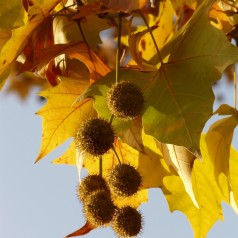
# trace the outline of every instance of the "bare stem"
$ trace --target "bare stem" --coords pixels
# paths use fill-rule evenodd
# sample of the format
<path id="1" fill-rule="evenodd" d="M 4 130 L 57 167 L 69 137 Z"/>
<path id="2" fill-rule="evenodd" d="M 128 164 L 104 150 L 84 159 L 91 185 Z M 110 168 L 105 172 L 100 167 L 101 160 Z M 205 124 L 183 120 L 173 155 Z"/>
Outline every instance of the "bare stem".
<path id="1" fill-rule="evenodd" d="M 102 156 L 100 156 L 99 159 L 99 175 L 102 176 Z"/>
<path id="2" fill-rule="evenodd" d="M 118 36 L 117 45 L 116 60 L 116 84 L 118 83 L 119 79 L 120 63 L 121 47 L 121 35 L 122 21 L 122 17 L 120 13 L 118 13 Z"/>
<path id="3" fill-rule="evenodd" d="M 121 165 L 121 162 L 115 149 L 113 145 L 112 149 L 117 158 L 120 165 Z"/>
<path id="4" fill-rule="evenodd" d="M 139 9 L 138 11 L 136 12 L 140 15 L 149 31 L 150 34 L 153 42 L 155 46 L 160 62 L 163 67 L 163 61 L 160 51 L 156 42 L 153 34 L 151 29 L 150 28 L 148 23 L 147 20 L 143 14 Z"/>
<path id="5" fill-rule="evenodd" d="M 234 72 L 233 76 L 234 86 L 234 108 L 237 108 L 237 75 L 236 70 L 236 66 L 234 63 Z"/>

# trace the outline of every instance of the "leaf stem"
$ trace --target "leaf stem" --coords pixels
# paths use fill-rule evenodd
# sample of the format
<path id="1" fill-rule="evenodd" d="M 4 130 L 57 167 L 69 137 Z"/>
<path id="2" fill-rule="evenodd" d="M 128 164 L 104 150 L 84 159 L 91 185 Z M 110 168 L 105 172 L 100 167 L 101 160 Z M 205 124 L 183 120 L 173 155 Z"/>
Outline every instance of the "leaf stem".
<path id="1" fill-rule="evenodd" d="M 116 84 L 118 83 L 119 79 L 120 63 L 121 46 L 121 37 L 122 21 L 122 16 L 120 12 L 118 14 L 118 37 L 117 44 L 116 59 Z"/>
<path id="2" fill-rule="evenodd" d="M 112 120 L 113 122 L 114 115 L 111 115 L 109 123 L 112 124 Z"/>
<path id="3" fill-rule="evenodd" d="M 115 149 L 113 145 L 112 148 L 112 149 L 117 158 L 118 161 L 121 166 L 121 162 Z"/>
<path id="4" fill-rule="evenodd" d="M 159 59 L 159 60 L 161 64 L 162 67 L 164 63 L 163 62 L 163 61 L 160 51 L 156 42 L 153 34 L 151 30 L 147 21 L 147 20 L 143 14 L 140 10 L 136 11 L 139 15 L 140 15 L 149 31 L 150 34 L 153 42 L 155 46 Z"/>
<path id="5" fill-rule="evenodd" d="M 237 108 L 237 75 L 236 70 L 236 66 L 234 63 L 234 72 L 233 76 L 234 86 L 234 108 Z"/>
<path id="6" fill-rule="evenodd" d="M 100 156 L 99 159 L 99 175 L 102 176 L 102 156 Z"/>

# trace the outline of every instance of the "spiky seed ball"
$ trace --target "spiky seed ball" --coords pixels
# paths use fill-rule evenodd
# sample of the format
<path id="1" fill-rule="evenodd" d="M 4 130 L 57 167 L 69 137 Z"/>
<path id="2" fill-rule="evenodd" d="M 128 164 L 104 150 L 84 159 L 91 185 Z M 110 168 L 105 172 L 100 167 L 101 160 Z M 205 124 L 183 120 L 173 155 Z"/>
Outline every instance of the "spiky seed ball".
<path id="1" fill-rule="evenodd" d="M 82 124 L 75 137 L 75 141 L 76 147 L 80 148 L 83 151 L 94 156 L 97 156 L 102 155 L 108 151 L 113 145 L 114 139 L 114 132 L 112 128 L 110 123 L 103 119 L 98 118 L 94 118 L 88 120 Z"/>
<path id="2" fill-rule="evenodd" d="M 90 224 L 96 226 L 96 227 L 101 226 L 111 221 L 114 213 L 115 207 L 112 201 L 110 196 L 106 191 L 102 190 L 101 191 L 97 191 L 91 194 L 85 201 L 83 208 L 84 213 L 87 220 Z"/>
<path id="3" fill-rule="evenodd" d="M 117 117 L 127 120 L 132 119 L 140 114 L 143 108 L 144 102 L 144 97 L 139 87 L 135 84 L 131 82 L 123 81 L 116 84 L 115 83 L 109 91 L 108 90 L 107 99 L 107 104 L 109 109 L 111 113 Z"/>
<path id="4" fill-rule="evenodd" d="M 114 231 L 117 235 L 119 237 L 130 237 L 137 236 L 140 232 L 142 228 L 142 217 L 140 213 L 135 209 L 129 206 L 127 206 L 125 207 L 116 209 L 112 220 L 112 227 Z"/>
<path id="5" fill-rule="evenodd" d="M 99 190 L 103 190 L 110 194 L 110 191 L 107 184 L 106 180 L 100 175 L 88 175 L 82 180 L 77 189 L 77 194 L 79 199 L 83 202 L 85 201 L 85 199 L 93 193 Z"/>
<path id="6" fill-rule="evenodd" d="M 108 184 L 111 191 L 113 193 L 118 196 L 125 197 L 131 196 L 132 195 L 136 193 L 141 185 L 142 181 L 142 178 L 140 174 L 133 166 L 126 164 L 120 164 L 116 166 L 110 171 L 110 172 L 108 176 Z"/>

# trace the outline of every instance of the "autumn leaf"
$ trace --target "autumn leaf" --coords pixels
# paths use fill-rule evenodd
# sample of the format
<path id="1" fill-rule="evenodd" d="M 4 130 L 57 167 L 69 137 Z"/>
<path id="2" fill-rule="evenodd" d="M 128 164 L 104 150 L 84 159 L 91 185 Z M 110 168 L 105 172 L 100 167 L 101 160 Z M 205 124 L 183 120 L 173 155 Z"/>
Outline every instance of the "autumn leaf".
<path id="1" fill-rule="evenodd" d="M 12 65 L 17 58 L 21 53 L 28 41 L 30 36 L 39 24 L 45 20 L 52 10 L 61 0 L 57 0 L 49 1 L 44 0 L 42 1 L 37 0 L 31 1 L 31 5 L 28 8 L 28 20 L 26 24 L 19 28 L 13 30 L 11 38 L 5 43 L 1 50 L 0 67 L 0 90 L 2 87 L 6 79 L 10 72 Z"/>
<path id="2" fill-rule="evenodd" d="M 215 112 L 221 115 L 227 115 L 228 111 L 233 113 L 229 116 L 219 120 L 212 124 L 209 129 L 207 133 L 205 138 L 208 148 L 209 155 L 214 165 L 214 175 L 217 182 L 224 196 L 226 202 L 230 203 L 230 194 L 234 192 L 232 190 L 233 186 L 230 177 L 230 160 L 229 162 L 230 154 L 230 149 L 234 131 L 238 124 L 238 112 L 233 108 L 224 105 Z M 226 108 L 226 112 L 225 110 L 224 106 Z"/>
<path id="3" fill-rule="evenodd" d="M 40 70 L 44 70 L 44 69 L 50 61 L 59 55 L 64 54 L 68 55 L 70 59 L 77 59 L 84 63 L 87 67 L 89 69 L 90 75 L 90 79 L 92 82 L 99 79 L 102 76 L 106 75 L 110 71 L 109 67 L 105 65 L 95 53 L 91 51 L 90 50 L 84 42 L 78 42 L 80 43 L 70 44 L 59 44 L 52 46 L 48 47 L 41 51 L 41 53 L 34 63 L 33 69 L 37 67 Z"/>
<path id="4" fill-rule="evenodd" d="M 67 149 L 61 156 L 56 159 L 53 160 L 52 163 L 55 164 L 72 165 L 75 166 L 76 164 L 76 151 L 75 142 L 73 141 Z"/>
<path id="5" fill-rule="evenodd" d="M 186 191 L 192 200 L 195 206 L 199 208 L 199 204 L 198 204 L 193 191 L 192 180 L 192 170 L 194 161 L 196 157 L 184 147 L 170 144 L 165 144 L 157 142 L 157 144 L 167 164 L 172 171 L 176 171 L 176 175 L 178 174 L 182 180 Z"/>
<path id="6" fill-rule="evenodd" d="M 209 21 L 208 17 L 210 6 L 214 1 L 209 0 L 204 2 L 195 12 L 187 24 L 179 30 L 172 40 L 163 48 L 161 53 L 163 57 L 168 56 L 168 62 L 162 64 L 156 75 L 151 83 L 147 88 L 145 92 L 147 100 L 147 105 L 143 118 L 143 125 L 146 133 L 153 136 L 162 143 L 173 144 L 186 147 L 189 150 L 196 156 L 200 157 L 199 140 L 201 132 L 206 122 L 211 117 L 214 98 L 211 84 L 220 78 L 222 73 L 228 65 L 238 61 L 238 49 L 229 43 L 224 34 L 212 26 Z M 216 42 L 210 40 L 214 38 Z"/>
<path id="7" fill-rule="evenodd" d="M 125 12 L 127 13 L 137 9 L 139 9 L 145 6 L 147 2 L 146 0 L 136 0 L 132 1 L 128 0 L 102 0 L 102 4 L 108 8 L 111 9 L 118 11 Z"/>
<path id="8" fill-rule="evenodd" d="M 211 161 L 209 157 L 207 149 L 207 145 L 205 144 L 204 137 L 202 137 L 201 142 L 201 149 L 203 157 L 203 163 L 199 160 L 195 160 L 193 168 L 192 177 L 194 192 L 200 208 L 198 208 L 195 206 L 185 190 L 181 179 L 177 176 L 164 177 L 165 192 L 164 193 L 169 205 L 170 211 L 172 212 L 176 210 L 183 212 L 187 217 L 193 229 L 195 238 L 204 238 L 209 230 L 214 224 L 218 219 L 223 220 L 223 216 L 221 204 L 222 196 L 220 189 L 217 185 L 215 181 L 213 172 L 214 170 L 214 166 Z"/>
<path id="9" fill-rule="evenodd" d="M 77 100 L 78 101 L 82 100 L 89 97 L 94 99 L 94 107 L 96 111 L 97 111 L 99 116 L 108 120 L 110 119 L 111 115 L 111 114 L 108 108 L 106 100 L 108 91 L 115 82 L 115 75 L 116 75 L 115 71 L 112 71 L 90 86 Z M 120 81 L 128 81 L 132 82 L 136 84 L 143 90 L 143 89 L 147 83 L 148 84 L 153 78 L 154 72 L 143 72 L 132 70 L 127 69 L 123 70 L 120 70 Z M 131 122 L 124 121 L 116 118 L 114 118 L 112 124 L 114 128 L 116 133 L 120 136 L 130 127 Z"/>
<path id="10" fill-rule="evenodd" d="M 88 118 L 95 116 L 95 111 L 93 110 L 92 101 L 91 99 L 87 99 L 79 103 L 75 104 L 74 103 L 75 100 L 89 84 L 82 84 L 76 80 L 66 80 L 68 81 L 63 81 L 57 86 L 44 91 L 39 94 L 41 96 L 47 98 L 47 103 L 36 113 L 41 116 L 43 120 L 42 125 L 42 143 L 41 147 L 40 152 L 36 160 L 36 162 L 41 159 L 69 138 L 74 136 L 78 127 L 79 127 L 82 122 Z"/>
<path id="11" fill-rule="evenodd" d="M 96 15 L 90 15 L 76 21 L 72 20 L 70 16 L 59 16 L 55 17 L 53 22 L 54 30 L 55 44 L 71 44 L 83 41 L 87 44 L 90 49 L 96 52 L 98 45 L 102 43 L 100 36 L 100 32 L 116 25 L 109 19 L 100 18 Z M 79 10 L 81 13 L 81 6 Z M 94 23 L 97 22 L 97 24 Z"/>
<path id="12" fill-rule="evenodd" d="M 96 227 L 93 226 L 87 222 L 86 221 L 85 225 L 76 231 L 66 236 L 67 237 L 73 237 L 80 236 L 84 235 L 88 233 L 92 230 L 96 228 Z"/>
<path id="13" fill-rule="evenodd" d="M 174 33 L 174 25 L 172 20 L 175 14 L 171 1 L 159 1 L 159 8 L 160 10 L 157 17 L 151 14 L 145 16 L 151 29 L 153 35 L 156 40 L 157 47 L 160 49 L 171 39 Z M 154 67 L 158 64 L 159 60 L 156 48 L 152 39 L 151 35 L 147 32 L 150 30 L 144 27 L 146 26 L 139 26 L 137 32 L 129 34 L 129 49 L 133 55 L 133 59 L 139 64 L 144 63 L 148 63 L 151 69 L 153 64 Z M 138 17 L 138 14 L 133 15 Z"/>
<path id="14" fill-rule="evenodd" d="M 23 6 L 21 1 L 17 0 L 11 0 L 11 2 L 4 0 L 1 1 L 0 12 L 0 28 L 5 29 L 12 29 L 20 27 L 24 25 L 27 19 L 27 14 Z"/>

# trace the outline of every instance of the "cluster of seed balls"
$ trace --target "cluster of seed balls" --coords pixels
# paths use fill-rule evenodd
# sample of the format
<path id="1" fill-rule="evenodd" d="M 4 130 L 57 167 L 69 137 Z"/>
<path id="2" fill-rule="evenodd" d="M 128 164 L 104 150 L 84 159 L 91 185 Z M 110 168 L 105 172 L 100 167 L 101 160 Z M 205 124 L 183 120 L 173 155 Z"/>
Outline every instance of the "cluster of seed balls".
<path id="1" fill-rule="evenodd" d="M 126 206 L 121 208 L 116 207 L 113 202 L 112 197 L 120 197 L 122 198 L 131 196 L 137 193 L 141 185 L 142 181 L 141 175 L 139 173 L 133 166 L 126 164 L 117 164 L 109 173 L 106 180 L 100 175 L 89 175 L 83 179 L 77 190 L 78 196 L 83 205 L 83 210 L 86 218 L 89 223 L 97 227 L 110 223 L 117 236 L 122 237 L 130 237 L 138 235 L 142 227 L 142 219 L 141 215 L 137 210 L 130 206 Z M 82 124 L 75 137 L 75 145 L 82 151 L 93 156 L 100 156 L 106 153 L 113 145 L 115 137 L 114 131 L 110 123 L 101 118 L 94 118 L 88 120 Z M 129 120 L 134 118 L 140 114 L 143 108 L 144 102 L 144 98 L 140 89 L 133 83 L 123 81 L 112 86 L 107 95 L 107 104 L 111 114 L 124 120 Z"/>
<path id="2" fill-rule="evenodd" d="M 121 208 L 116 207 L 113 202 L 112 195 L 122 197 L 126 197 L 137 192 L 141 184 L 141 177 L 139 173 L 131 166 L 127 164 L 121 164 L 112 169 L 106 181 L 101 175 L 89 175 L 83 179 L 78 187 L 77 191 L 79 199 L 82 201 L 83 207 L 83 211 L 88 222 L 92 225 L 96 227 L 102 226 L 110 223 L 114 231 L 118 237 L 132 237 L 137 235 L 140 233 L 142 226 L 142 217 L 140 213 L 134 208 L 130 206 L 125 206 Z M 130 175 L 129 181 L 127 177 L 130 173 L 134 175 Z M 131 184 L 127 183 L 131 182 Z"/>

